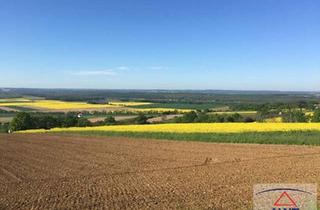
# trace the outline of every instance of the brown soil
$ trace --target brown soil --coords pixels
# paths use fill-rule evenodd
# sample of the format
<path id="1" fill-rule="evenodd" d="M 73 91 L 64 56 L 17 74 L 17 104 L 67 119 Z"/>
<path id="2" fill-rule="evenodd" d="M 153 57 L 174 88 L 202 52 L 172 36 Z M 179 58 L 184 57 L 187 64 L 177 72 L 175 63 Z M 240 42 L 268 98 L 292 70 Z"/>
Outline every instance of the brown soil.
<path id="1" fill-rule="evenodd" d="M 252 186 L 257 183 L 320 183 L 320 147 L 273 145 L 222 144 L 119 138 L 103 138 L 71 136 L 37 135 L 16 135 L 0 135 L 0 209 L 250 209 L 252 205 Z"/>
<path id="2" fill-rule="evenodd" d="M 180 117 L 183 115 L 179 114 L 173 114 L 171 115 L 165 115 L 161 116 L 148 119 L 148 122 L 151 123 L 157 123 L 165 121 L 174 119 L 176 117 Z"/>
<path id="3" fill-rule="evenodd" d="M 114 116 L 114 117 L 116 121 L 120 121 L 132 119 L 138 117 L 134 115 L 130 115 L 128 116 Z M 92 122 L 104 121 L 106 117 L 95 117 L 91 118 L 88 118 L 89 121 Z"/>
<path id="4" fill-rule="evenodd" d="M 18 110 L 13 108 L 7 107 L 1 107 L 0 105 L 0 110 L 9 111 L 18 111 Z"/>

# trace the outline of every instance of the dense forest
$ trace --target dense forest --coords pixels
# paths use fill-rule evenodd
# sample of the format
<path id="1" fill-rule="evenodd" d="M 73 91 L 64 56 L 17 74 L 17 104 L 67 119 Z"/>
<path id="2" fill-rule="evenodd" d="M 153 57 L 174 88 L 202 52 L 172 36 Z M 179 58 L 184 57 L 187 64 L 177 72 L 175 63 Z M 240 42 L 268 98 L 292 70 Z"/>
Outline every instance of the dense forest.
<path id="1" fill-rule="evenodd" d="M 127 101 L 131 100 L 138 101 L 146 101 L 164 103 L 178 103 L 200 104 L 204 103 L 225 104 L 235 104 L 233 105 L 250 104 L 277 103 L 297 103 L 301 101 L 314 103 L 320 100 L 320 93 L 314 92 L 292 92 L 270 91 L 231 91 L 209 90 L 116 90 L 82 89 L 40 89 L 18 88 L 2 88 L 0 91 L 0 98 L 9 97 L 29 96 L 68 101 L 84 101 L 91 102 L 105 100 L 118 100 Z"/>

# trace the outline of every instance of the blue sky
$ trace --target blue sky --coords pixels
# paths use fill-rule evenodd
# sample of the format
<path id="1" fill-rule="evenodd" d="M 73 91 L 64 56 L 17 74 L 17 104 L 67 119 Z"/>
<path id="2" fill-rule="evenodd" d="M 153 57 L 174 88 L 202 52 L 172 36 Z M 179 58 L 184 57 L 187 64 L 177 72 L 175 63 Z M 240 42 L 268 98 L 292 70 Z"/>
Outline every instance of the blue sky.
<path id="1" fill-rule="evenodd" d="M 248 90 L 320 90 L 320 1 L 316 0 L 156 0 L 6 0 L 0 0 L 0 87 L 67 88 L 94 88 L 119 89 L 123 88 L 148 89 L 225 89 Z"/>

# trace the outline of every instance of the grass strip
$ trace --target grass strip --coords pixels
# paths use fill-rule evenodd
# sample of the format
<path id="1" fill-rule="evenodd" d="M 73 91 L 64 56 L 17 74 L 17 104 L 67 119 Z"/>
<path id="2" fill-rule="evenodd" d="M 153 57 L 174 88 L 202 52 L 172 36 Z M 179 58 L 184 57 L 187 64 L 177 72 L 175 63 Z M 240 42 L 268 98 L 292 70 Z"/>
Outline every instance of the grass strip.
<path id="1" fill-rule="evenodd" d="M 233 133 L 179 133 L 157 132 L 125 132 L 103 131 L 70 131 L 68 132 L 52 132 L 54 133 L 91 136 L 108 136 L 138 138 L 163 139 L 169 140 L 186 141 L 212 142 L 223 143 L 242 143 L 265 144 L 275 144 L 298 145 L 320 145 L 320 131 L 289 131 L 283 132 L 279 131 L 275 132 L 255 132 Z"/>

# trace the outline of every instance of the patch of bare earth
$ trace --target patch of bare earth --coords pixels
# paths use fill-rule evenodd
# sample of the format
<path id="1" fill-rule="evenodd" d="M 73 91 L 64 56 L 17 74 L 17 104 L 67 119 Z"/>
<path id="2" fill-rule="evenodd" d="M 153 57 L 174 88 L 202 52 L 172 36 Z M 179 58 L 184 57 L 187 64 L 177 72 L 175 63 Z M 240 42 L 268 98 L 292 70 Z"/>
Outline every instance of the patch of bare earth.
<path id="1" fill-rule="evenodd" d="M 128 116 L 114 116 L 114 117 L 116 121 L 120 121 L 132 119 L 136 118 L 138 116 L 132 115 L 132 116 L 130 115 Z M 95 122 L 102 121 L 106 119 L 106 117 L 95 117 L 91 118 L 88 118 L 89 121 L 94 123 Z"/>
<path id="2" fill-rule="evenodd" d="M 257 183 L 320 183 L 320 147 L 275 145 L 222 144 L 119 138 L 111 138 L 47 135 L 0 135 L 0 209 L 248 209 L 252 208 L 252 186 Z"/>
<path id="3" fill-rule="evenodd" d="M 155 117 L 148 119 L 149 124 L 150 123 L 157 123 L 165 121 L 174 119 L 176 117 L 180 117 L 183 115 L 179 114 L 174 114 L 170 115 L 164 115 L 157 117 Z"/>
<path id="4" fill-rule="evenodd" d="M 1 103 L 0 105 L 0 110 L 9 111 L 17 111 L 19 110 L 9 107 L 1 107 Z"/>

